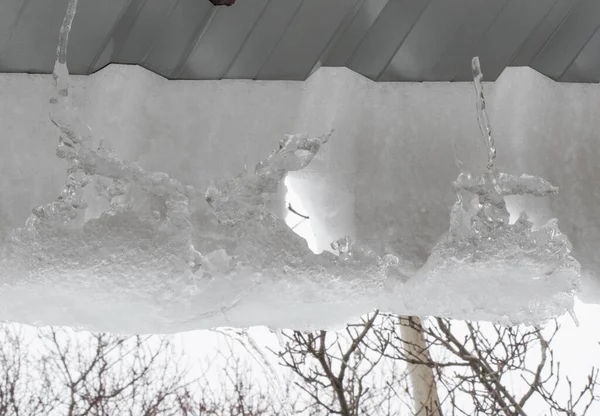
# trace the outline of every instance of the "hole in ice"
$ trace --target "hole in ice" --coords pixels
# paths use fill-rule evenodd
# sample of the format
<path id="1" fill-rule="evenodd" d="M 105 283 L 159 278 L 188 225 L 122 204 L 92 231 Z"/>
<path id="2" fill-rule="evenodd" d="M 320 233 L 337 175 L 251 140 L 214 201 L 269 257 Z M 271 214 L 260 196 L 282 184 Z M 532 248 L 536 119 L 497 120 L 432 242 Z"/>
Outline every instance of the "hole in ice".
<path id="1" fill-rule="evenodd" d="M 537 230 L 549 221 L 552 217 L 552 213 L 549 209 L 546 201 L 540 199 L 529 195 L 506 195 L 504 198 L 506 208 L 510 215 L 509 222 L 510 225 L 515 224 L 523 212 L 527 215 L 527 219 L 532 223 L 532 229 Z"/>
<path id="2" fill-rule="evenodd" d="M 312 252 L 316 253 L 318 248 L 316 239 L 310 222 L 310 218 L 306 218 L 306 210 L 299 196 L 295 192 L 287 176 L 284 181 L 286 188 L 285 204 L 288 208 L 285 220 L 287 225 L 297 234 L 306 240 L 309 248 Z"/>

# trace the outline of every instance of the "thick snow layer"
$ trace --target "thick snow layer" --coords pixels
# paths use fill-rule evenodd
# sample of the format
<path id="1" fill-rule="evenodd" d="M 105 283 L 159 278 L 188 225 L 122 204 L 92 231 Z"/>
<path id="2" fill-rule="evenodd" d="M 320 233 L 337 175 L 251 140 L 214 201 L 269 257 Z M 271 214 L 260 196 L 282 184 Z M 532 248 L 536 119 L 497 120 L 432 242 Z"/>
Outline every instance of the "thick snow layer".
<path id="1" fill-rule="evenodd" d="M 498 153 L 496 166 L 502 173 L 536 175 L 559 187 L 561 193 L 540 198 L 517 192 L 505 200 L 513 226 L 498 231 L 504 245 L 456 245 L 449 214 L 456 197 L 453 181 L 459 176 L 452 145 L 468 170 L 475 172 L 488 160 L 478 132 L 473 86 L 469 83 L 373 83 L 345 69 L 321 68 L 306 82 L 205 81 L 167 81 L 135 66 L 111 66 L 91 77 L 72 77 L 70 96 L 79 119 L 87 124 L 95 141 L 103 140 L 111 148 L 81 162 L 94 166 L 96 177 L 84 189 L 87 208 L 78 210 L 79 217 L 65 226 L 30 219 L 33 208 L 44 207 L 42 218 L 51 218 L 57 212 L 52 204 L 65 186 L 66 163 L 56 157 L 57 130 L 48 119 L 48 101 L 53 89 L 50 76 L 1 74 L 0 231 L 0 319 L 40 325 L 56 324 L 116 332 L 173 332 L 218 326 L 328 327 L 338 325 L 373 308 L 411 315 L 435 315 L 514 322 L 540 320 L 563 313 L 573 305 L 568 293 L 575 288 L 579 261 L 584 278 L 581 299 L 596 303 L 600 297 L 593 272 L 600 270 L 600 192 L 597 187 L 600 149 L 594 128 L 600 95 L 597 85 L 557 84 L 527 68 L 511 68 L 485 90 Z M 284 226 L 285 204 L 282 176 L 289 169 L 288 182 L 306 210 L 320 252 L 345 235 L 354 245 L 339 257 L 329 253 L 314 256 L 303 241 Z M 283 163 L 284 170 L 271 171 L 269 163 L 253 168 L 273 151 L 286 133 L 307 133 L 307 139 L 319 136 L 336 129 L 307 166 Z M 473 259 L 467 268 L 460 260 L 464 250 Z M 304 144 L 289 154 L 305 159 Z M 526 223 L 516 219 L 523 210 L 528 214 Z M 255 210 L 264 204 L 272 215 Z M 462 217 L 472 215 L 466 203 Z M 556 261 L 550 271 L 541 267 Z"/>

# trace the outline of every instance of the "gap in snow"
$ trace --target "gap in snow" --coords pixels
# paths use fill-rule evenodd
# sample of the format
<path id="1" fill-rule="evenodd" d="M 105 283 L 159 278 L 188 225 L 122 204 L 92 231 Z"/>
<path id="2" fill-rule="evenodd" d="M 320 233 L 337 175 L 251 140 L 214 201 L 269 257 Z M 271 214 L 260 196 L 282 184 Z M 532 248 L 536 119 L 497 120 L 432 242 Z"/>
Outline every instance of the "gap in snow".
<path id="1" fill-rule="evenodd" d="M 307 219 L 300 216 L 288 209 L 285 220 L 287 225 L 297 234 L 306 240 L 309 248 L 314 253 L 316 253 L 318 249 L 316 239 L 310 222 L 310 218 Z M 291 205 L 295 211 L 306 216 L 306 210 L 299 196 L 294 191 L 287 176 L 285 177 L 284 182 L 286 189 L 285 202 L 287 208 Z"/>

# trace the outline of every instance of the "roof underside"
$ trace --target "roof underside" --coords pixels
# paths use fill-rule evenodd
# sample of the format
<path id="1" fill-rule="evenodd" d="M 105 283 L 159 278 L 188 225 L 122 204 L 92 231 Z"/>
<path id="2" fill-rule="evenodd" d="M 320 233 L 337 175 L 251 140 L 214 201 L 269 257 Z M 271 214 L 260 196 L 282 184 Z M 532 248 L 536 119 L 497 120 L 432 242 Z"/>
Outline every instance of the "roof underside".
<path id="1" fill-rule="evenodd" d="M 238 0 L 232 7 L 216 7 L 206 0 L 80 0 L 70 37 L 68 63 L 71 73 L 90 74 L 111 63 L 138 64 L 170 79 L 222 79 L 305 80 L 318 66 L 345 66 L 375 81 L 465 81 L 471 79 L 470 59 L 478 54 L 487 80 L 495 80 L 506 66 L 528 66 L 558 81 L 600 82 L 600 0 Z M 1 0 L 0 5 L 0 72 L 50 73 L 53 67 L 58 33 L 68 0 Z"/>

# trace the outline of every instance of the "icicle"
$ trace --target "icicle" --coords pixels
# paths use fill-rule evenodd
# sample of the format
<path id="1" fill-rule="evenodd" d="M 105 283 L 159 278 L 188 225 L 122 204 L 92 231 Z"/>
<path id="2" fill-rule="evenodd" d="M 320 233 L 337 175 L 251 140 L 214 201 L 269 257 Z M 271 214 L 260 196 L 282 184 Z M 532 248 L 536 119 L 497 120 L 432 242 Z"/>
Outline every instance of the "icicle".
<path id="1" fill-rule="evenodd" d="M 248 328 L 239 329 L 231 328 L 222 328 L 212 330 L 238 342 L 264 370 L 270 383 L 274 388 L 276 393 L 280 396 L 279 399 L 283 405 L 286 414 L 291 414 L 291 407 L 286 395 L 286 392 L 283 390 L 281 380 L 277 372 L 261 349 L 248 332 Z"/>
<path id="2" fill-rule="evenodd" d="M 568 311 L 572 319 L 576 326 L 576 327 L 580 327 L 580 323 L 576 315 L 574 308 L 570 308 Z"/>
<path id="3" fill-rule="evenodd" d="M 472 59 L 472 68 L 477 98 L 477 115 L 480 128 L 483 135 L 485 144 L 488 152 L 488 159 L 487 170 L 492 169 L 496 155 L 496 150 L 492 133 L 491 127 L 487 113 L 483 89 L 481 81 L 483 77 L 478 56 Z"/>
<path id="4" fill-rule="evenodd" d="M 67 55 L 68 40 L 71 28 L 76 12 L 78 0 L 69 0 L 67 8 L 60 31 L 58 44 L 56 54 L 56 62 L 54 67 L 53 76 L 59 95 L 65 96 L 68 95 L 68 82 Z"/>
<path id="5" fill-rule="evenodd" d="M 62 251 L 69 254 L 86 246 L 79 241 L 84 223 L 89 227 L 96 226 L 85 221 L 84 210 L 87 206 L 83 198 L 83 188 L 95 179 L 97 192 L 109 200 L 112 209 L 103 213 L 103 222 L 111 223 L 106 217 L 131 210 L 128 199 L 131 188 L 144 195 L 148 202 L 137 210 L 126 225 L 135 228 L 153 229 L 152 238 L 157 239 L 160 233 L 169 235 L 170 240 L 150 255 L 154 259 L 167 255 L 168 250 L 177 245 L 178 261 L 171 271 L 172 276 L 180 273 L 185 277 L 199 269 L 196 259 L 200 257 L 191 242 L 191 228 L 189 202 L 184 185 L 161 172 L 148 172 L 135 163 L 118 159 L 102 141 L 95 147 L 90 127 L 79 118 L 78 110 L 69 97 L 69 72 L 67 66 L 67 50 L 70 30 L 75 16 L 78 0 L 70 0 L 65 15 L 60 31 L 53 75 L 55 90 L 50 102 L 49 118 L 59 131 L 59 137 L 56 155 L 68 162 L 68 177 L 61 193 L 54 201 L 34 208 L 24 232 L 17 230 L 13 233 L 15 245 L 21 246 L 30 258 L 33 252 L 38 252 L 37 256 L 59 264 L 67 270 L 78 266 L 49 253 L 62 245 Z M 123 218 L 115 220 L 114 228 L 107 227 L 93 239 L 105 238 L 111 241 L 104 246 L 117 252 L 119 246 L 134 244 L 131 240 L 127 242 L 118 236 L 118 229 L 124 227 Z M 138 254 L 120 262 L 132 265 L 143 261 Z M 160 213 L 153 209 L 153 204 L 162 207 Z M 89 253 L 86 261 L 94 262 L 94 257 Z M 73 234 L 66 233 L 64 227 L 71 229 Z"/>
<path id="6" fill-rule="evenodd" d="M 285 342 L 283 332 L 283 330 L 279 328 L 274 328 L 270 327 L 269 330 L 276 336 L 279 348 L 283 348 L 285 346 Z"/>
<path id="7" fill-rule="evenodd" d="M 69 35 L 76 11 L 78 0 L 69 0 L 67 8 L 60 31 L 53 74 L 55 89 L 54 93 L 50 100 L 50 120 L 58 127 L 61 132 L 56 152 L 59 157 L 65 159 L 70 163 L 67 170 L 68 176 L 65 186 L 56 200 L 49 204 L 35 208 L 32 212 L 40 219 L 55 219 L 67 223 L 75 219 L 78 215 L 78 210 L 84 209 L 86 205 L 82 197 L 82 188 L 86 186 L 90 180 L 89 172 L 82 169 L 77 156 L 78 148 L 89 134 L 81 134 L 84 128 L 89 132 L 90 128 L 73 116 L 73 110 L 68 103 L 69 73 L 67 66 L 67 52 Z"/>

